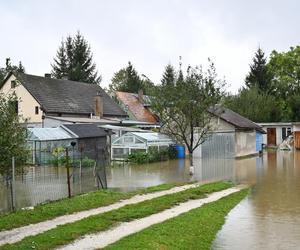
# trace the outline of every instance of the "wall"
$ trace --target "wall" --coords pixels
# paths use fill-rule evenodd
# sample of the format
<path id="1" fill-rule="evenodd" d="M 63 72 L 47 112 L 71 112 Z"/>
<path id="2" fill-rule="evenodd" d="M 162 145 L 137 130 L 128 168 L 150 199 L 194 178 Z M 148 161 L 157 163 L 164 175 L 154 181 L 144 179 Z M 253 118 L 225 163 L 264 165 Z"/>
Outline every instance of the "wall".
<path id="1" fill-rule="evenodd" d="M 14 75 L 12 75 L 5 83 L 1 89 L 1 91 L 5 94 L 9 94 L 13 93 L 14 90 L 18 98 L 20 98 L 19 104 L 19 108 L 18 110 L 19 114 L 23 116 L 23 118 L 29 119 L 28 123 L 41 123 L 42 121 L 42 111 L 40 110 L 40 106 L 39 104 L 32 96 L 22 84 L 18 83 L 16 87 L 12 89 L 11 86 L 11 81 L 16 79 Z M 39 110 L 39 114 L 35 115 L 35 107 L 38 106 Z"/>
<path id="2" fill-rule="evenodd" d="M 254 130 L 250 130 L 252 131 L 237 131 L 235 135 L 235 147 L 236 157 L 240 157 L 249 155 L 257 153 L 256 150 L 256 131 Z"/>
<path id="3" fill-rule="evenodd" d="M 230 132 L 226 133 L 212 133 L 203 144 L 198 147 L 194 152 L 194 157 L 196 158 L 227 159 L 234 158 L 235 156 L 235 133 L 233 132 Z"/>
<path id="4" fill-rule="evenodd" d="M 217 117 L 212 117 L 211 122 L 212 130 L 215 132 L 227 132 L 231 131 L 229 132 L 235 131 L 235 127 L 229 123 Z"/>

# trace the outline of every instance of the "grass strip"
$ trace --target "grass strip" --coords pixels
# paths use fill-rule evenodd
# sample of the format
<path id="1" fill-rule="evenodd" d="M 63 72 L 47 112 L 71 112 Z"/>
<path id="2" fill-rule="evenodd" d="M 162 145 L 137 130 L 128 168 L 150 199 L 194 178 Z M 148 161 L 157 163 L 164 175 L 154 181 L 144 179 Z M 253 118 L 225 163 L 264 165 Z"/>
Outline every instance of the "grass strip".
<path id="1" fill-rule="evenodd" d="M 189 183 L 178 182 L 178 183 L 163 184 L 134 191 L 125 193 L 123 192 L 118 192 L 110 190 L 101 190 L 80 195 L 75 196 L 69 199 L 65 198 L 57 201 L 50 202 L 46 204 L 38 205 L 32 210 L 18 210 L 12 213 L 0 215 L 0 231 L 8 230 L 22 226 L 28 225 L 55 218 L 56 217 L 81 211 L 99 207 L 109 205 L 121 200 L 127 199 L 139 194 L 144 194 L 166 190 L 170 189 L 176 186 L 181 186 Z"/>
<path id="2" fill-rule="evenodd" d="M 210 249 L 218 231 L 220 230 L 225 221 L 225 217 L 231 209 L 237 205 L 248 193 L 248 189 L 244 189 L 244 190 L 230 195 L 212 203 L 206 204 L 199 208 L 194 209 L 177 217 L 173 218 L 159 224 L 154 225 L 138 233 L 128 236 L 105 248 L 106 250 L 123 249 L 141 249 L 152 250 L 163 249 L 165 250 L 170 249 L 192 249 L 190 250 L 199 249 Z"/>
<path id="3" fill-rule="evenodd" d="M 155 213 L 157 213 L 190 199 L 198 199 L 204 197 L 206 193 L 211 193 L 229 188 L 233 186 L 233 184 L 226 182 L 219 182 L 215 183 L 207 184 L 176 193 L 167 195 L 135 204 L 125 206 L 121 208 L 101 214 L 92 216 L 73 223 L 62 225 L 35 236 L 30 236 L 25 238 L 21 241 L 14 244 L 7 244 L 1 247 L 0 249 L 49 249 L 70 243 L 71 242 L 86 234 L 88 234 L 106 230 L 118 223 L 129 221 L 136 219 L 145 217 Z"/>

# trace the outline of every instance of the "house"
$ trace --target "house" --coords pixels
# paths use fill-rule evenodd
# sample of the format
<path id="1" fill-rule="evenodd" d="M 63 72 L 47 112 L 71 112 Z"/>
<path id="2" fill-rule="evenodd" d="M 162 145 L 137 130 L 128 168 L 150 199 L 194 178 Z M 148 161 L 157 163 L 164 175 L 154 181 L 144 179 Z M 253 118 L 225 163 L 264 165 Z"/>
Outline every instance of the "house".
<path id="1" fill-rule="evenodd" d="M 128 115 L 130 119 L 138 121 L 147 123 L 149 125 L 139 126 L 142 127 L 155 127 L 159 126 L 159 122 L 158 118 L 151 110 L 151 101 L 149 96 L 145 95 L 144 96 L 142 90 L 141 92 L 140 90 L 138 94 L 118 91 L 115 93 L 115 97 L 119 104 L 122 108 Z"/>
<path id="2" fill-rule="evenodd" d="M 169 145 L 173 144 L 172 139 L 165 135 L 160 133 L 148 132 L 129 132 L 116 139 L 112 142 L 112 151 L 111 158 L 115 160 L 122 160 L 127 159 L 128 155 L 134 152 L 147 152 L 152 149 L 159 150 L 157 151 L 164 149 L 169 148 Z"/>
<path id="3" fill-rule="evenodd" d="M 258 123 L 263 129 L 267 133 L 263 135 L 263 144 L 269 147 L 276 147 L 280 145 L 289 135 L 293 134 L 294 128 L 296 129 L 294 130 L 298 130 L 298 125 L 291 122 L 276 122 L 272 123 Z"/>
<path id="4" fill-rule="evenodd" d="M 77 123 L 83 120 L 87 123 L 96 121 L 106 123 L 111 121 L 117 123 L 128 117 L 127 115 L 112 99 L 101 87 L 95 84 L 91 84 L 66 80 L 53 79 L 49 74 L 45 74 L 45 77 L 38 76 L 21 73 L 9 73 L 5 79 L 2 87 L 0 91 L 6 94 L 15 92 L 19 100 L 16 106 L 18 113 L 28 120 L 28 127 L 56 127 L 71 120 L 69 123 Z"/>
<path id="5" fill-rule="evenodd" d="M 213 116 L 211 120 L 211 124 L 212 130 L 206 141 L 195 150 L 194 156 L 200 158 L 210 157 L 211 158 L 235 158 L 258 154 L 262 149 L 262 134 L 265 133 L 261 126 L 240 115 L 229 109 L 220 107 L 216 109 L 210 109 L 209 111 Z"/>
<path id="6" fill-rule="evenodd" d="M 53 152 L 55 149 L 59 149 L 58 151 L 61 156 L 65 156 L 65 148 L 69 148 L 69 154 L 72 158 L 73 152 L 76 159 L 86 157 L 103 163 L 109 157 L 108 154 L 107 134 L 104 129 L 98 127 L 94 124 L 67 124 L 59 127 L 51 128 L 42 128 L 36 127 L 32 128 L 28 128 L 27 144 L 29 149 L 31 152 L 31 156 L 28 163 L 39 165 L 49 165 L 55 156 Z M 74 148 L 71 146 L 73 142 Z"/>

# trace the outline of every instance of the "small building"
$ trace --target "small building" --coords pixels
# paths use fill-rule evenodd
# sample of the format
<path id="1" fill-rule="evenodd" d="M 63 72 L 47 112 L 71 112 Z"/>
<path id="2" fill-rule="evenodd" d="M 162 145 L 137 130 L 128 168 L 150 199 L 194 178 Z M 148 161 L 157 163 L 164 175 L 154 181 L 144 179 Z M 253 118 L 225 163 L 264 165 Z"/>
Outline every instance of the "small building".
<path id="1" fill-rule="evenodd" d="M 265 133 L 261 126 L 229 109 L 220 107 L 216 109 L 210 109 L 209 111 L 213 116 L 211 120 L 211 125 L 212 129 L 206 141 L 195 150 L 194 156 L 200 158 L 236 158 L 258 154 L 262 149 L 262 134 Z"/>
<path id="2" fill-rule="evenodd" d="M 69 147 L 72 141 L 78 142 L 76 136 L 72 134 L 60 127 L 56 128 L 28 128 L 27 133 L 27 145 L 30 152 L 30 156 L 28 160 L 28 163 L 36 165 L 47 165 L 51 164 L 51 162 L 53 155 L 53 150 L 59 148 L 64 148 Z"/>
<path id="3" fill-rule="evenodd" d="M 73 157 L 73 153 L 76 158 L 82 157 L 82 158 L 86 157 L 101 162 L 109 159 L 109 155 L 107 134 L 104 129 L 98 127 L 94 124 L 67 124 L 54 128 L 28 128 L 28 134 L 27 141 L 28 147 L 31 151 L 31 156 L 28 163 L 39 165 L 52 165 L 52 159 L 59 153 L 62 157 L 65 153 L 65 148 L 70 148 L 69 155 Z M 75 142 L 74 149 L 71 145 L 71 142 Z"/>
<path id="4" fill-rule="evenodd" d="M 147 152 L 152 149 L 157 149 L 158 151 L 163 149 L 167 149 L 174 142 L 169 137 L 165 135 L 160 133 L 148 132 L 129 132 L 116 139 L 112 143 L 112 151 L 111 158 L 115 160 L 122 160 L 127 159 L 128 155 L 134 152 Z"/>
<path id="5" fill-rule="evenodd" d="M 294 126 L 297 131 L 297 126 L 295 122 L 295 126 L 292 122 L 275 122 L 273 123 L 258 123 L 263 129 L 266 133 L 263 136 L 263 144 L 269 147 L 278 147 L 288 136 L 293 134 L 294 128 Z"/>

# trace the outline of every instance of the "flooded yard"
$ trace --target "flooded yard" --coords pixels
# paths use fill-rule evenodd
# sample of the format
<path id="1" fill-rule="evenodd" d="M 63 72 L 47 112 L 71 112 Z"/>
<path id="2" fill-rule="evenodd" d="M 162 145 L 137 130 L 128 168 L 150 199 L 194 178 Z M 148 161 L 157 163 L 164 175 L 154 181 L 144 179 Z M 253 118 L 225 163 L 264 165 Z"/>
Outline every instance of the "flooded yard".
<path id="1" fill-rule="evenodd" d="M 300 241 L 300 152 L 280 151 L 264 152 L 263 156 L 236 160 L 232 159 L 195 159 L 195 174 L 191 177 L 189 173 L 189 160 L 177 160 L 141 165 L 133 165 L 127 164 L 111 167 L 106 170 L 108 187 L 124 191 L 170 182 L 196 180 L 204 183 L 222 180 L 228 180 L 238 183 L 250 184 L 252 188 L 249 196 L 230 212 L 222 229 L 218 234 L 212 249 L 299 249 Z M 27 171 L 23 180 L 17 178 L 16 187 L 16 203 L 18 207 L 29 206 L 48 200 L 61 198 L 67 196 L 66 175 L 66 169 L 62 167 L 31 167 Z M 73 176 L 72 189 L 73 194 L 96 190 L 95 180 L 89 169 L 84 171 L 81 179 L 75 172 Z M 7 211 L 10 207 L 10 201 L 8 197 L 8 189 L 0 185 L 0 210 Z"/>

